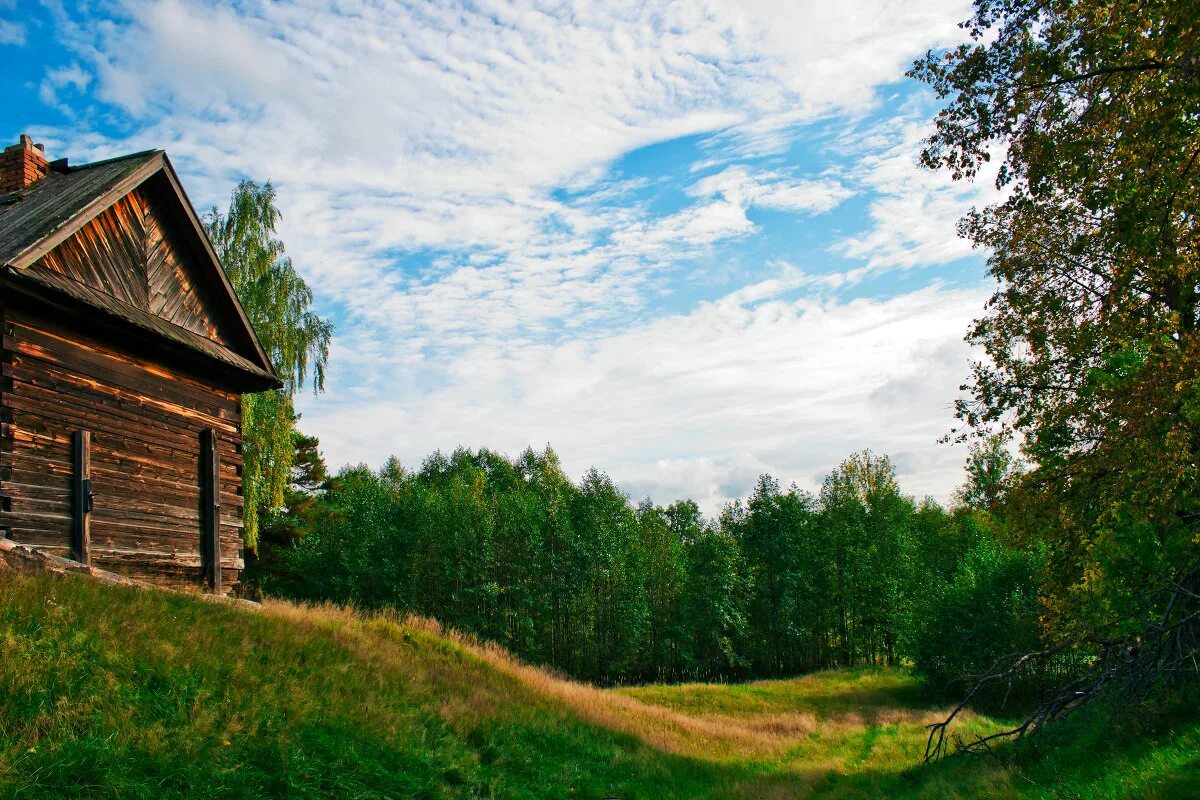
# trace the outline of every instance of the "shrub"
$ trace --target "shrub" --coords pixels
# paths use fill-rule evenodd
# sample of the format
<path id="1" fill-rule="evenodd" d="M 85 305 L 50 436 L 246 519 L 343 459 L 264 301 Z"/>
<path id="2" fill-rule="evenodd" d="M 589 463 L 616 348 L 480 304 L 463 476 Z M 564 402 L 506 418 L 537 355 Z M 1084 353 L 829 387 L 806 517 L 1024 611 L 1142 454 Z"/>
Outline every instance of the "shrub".
<path id="1" fill-rule="evenodd" d="M 927 607 L 913 614 L 911 652 L 917 668 L 935 690 L 960 691 L 1006 654 L 1034 650 L 1040 646 L 1038 585 L 1045 554 L 1040 551 L 1009 550 L 995 540 L 984 538 L 968 550 L 950 580 L 934 578 Z"/>

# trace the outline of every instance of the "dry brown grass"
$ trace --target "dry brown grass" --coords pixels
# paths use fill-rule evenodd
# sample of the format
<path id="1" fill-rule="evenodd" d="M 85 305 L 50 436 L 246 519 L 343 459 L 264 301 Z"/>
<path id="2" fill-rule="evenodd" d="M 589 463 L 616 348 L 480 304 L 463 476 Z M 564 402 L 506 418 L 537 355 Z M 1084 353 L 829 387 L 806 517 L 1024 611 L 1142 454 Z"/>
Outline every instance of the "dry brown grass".
<path id="1" fill-rule="evenodd" d="M 774 760 L 812 742 L 810 757 L 822 749 L 813 738 L 838 740 L 869 725 L 905 725 L 916 729 L 940 718 L 941 710 L 920 711 L 899 707 L 878 706 L 850 712 L 819 714 L 803 709 L 783 711 L 760 708 L 751 713 L 694 712 L 675 709 L 607 689 L 567 679 L 549 670 L 525 664 L 501 647 L 445 627 L 432 619 L 386 612 L 364 614 L 350 608 L 330 605 L 309 606 L 270 600 L 263 605 L 264 612 L 300 624 L 319 625 L 332 631 L 341 643 L 366 660 L 384 663 L 388 671 L 433 692 L 452 684 L 457 690 L 440 698 L 442 714 L 448 721 L 468 720 L 479 715 L 502 713 L 514 687 L 491 681 L 457 681 L 464 666 L 452 659 L 441 664 L 423 657 L 419 670 L 413 669 L 414 654 L 410 644 L 414 634 L 423 634 L 426 644 L 440 641 L 510 680 L 534 698 L 566 710 L 589 724 L 633 737 L 660 751 L 715 761 Z M 824 767 L 834 767 L 836 756 L 816 759 Z"/>
<path id="2" fill-rule="evenodd" d="M 445 627 L 427 618 L 382 613 L 366 615 L 349 608 L 330 605 L 309 606 L 271 600 L 264 603 L 263 612 L 303 625 L 318 625 L 331 631 L 342 645 L 373 661 L 383 661 L 402 673 L 413 657 L 394 645 L 412 631 L 452 643 L 455 647 L 517 683 L 534 696 L 558 703 L 586 722 L 632 736 L 664 752 L 704 757 L 729 759 L 778 754 L 794 743 L 795 737 L 815 730 L 815 720 L 809 715 L 786 715 L 773 720 L 748 720 L 719 716 L 699 717 L 650 704 L 590 685 L 573 681 L 522 662 L 498 646 Z M 466 687 L 464 694 L 443 699 L 444 716 L 451 719 L 497 712 L 498 694 L 478 684 Z M 409 674 L 405 677 L 427 684 L 440 682 L 428 675 L 430 661 L 422 661 L 422 674 Z"/>

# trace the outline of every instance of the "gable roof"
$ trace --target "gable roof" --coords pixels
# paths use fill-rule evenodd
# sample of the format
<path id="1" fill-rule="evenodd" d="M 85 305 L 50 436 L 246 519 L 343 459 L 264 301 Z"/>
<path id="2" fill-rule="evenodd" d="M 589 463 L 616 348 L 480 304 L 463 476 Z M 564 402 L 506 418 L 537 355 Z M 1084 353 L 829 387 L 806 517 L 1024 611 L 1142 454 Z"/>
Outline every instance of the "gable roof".
<path id="1" fill-rule="evenodd" d="M 21 190 L 0 197 L 0 272 L 66 295 L 104 315 L 121 319 L 133 326 L 217 360 L 255 377 L 263 389 L 282 386 L 238 299 L 194 209 L 164 151 L 152 150 L 74 167 L 56 166 L 49 175 Z M 185 220 L 182 228 L 194 237 L 205 268 L 236 321 L 247 352 L 238 353 L 132 305 L 80 284 L 74 287 L 71 281 L 50 283 L 26 269 L 32 265 L 134 189 L 158 175 L 166 184 L 177 214 Z"/>

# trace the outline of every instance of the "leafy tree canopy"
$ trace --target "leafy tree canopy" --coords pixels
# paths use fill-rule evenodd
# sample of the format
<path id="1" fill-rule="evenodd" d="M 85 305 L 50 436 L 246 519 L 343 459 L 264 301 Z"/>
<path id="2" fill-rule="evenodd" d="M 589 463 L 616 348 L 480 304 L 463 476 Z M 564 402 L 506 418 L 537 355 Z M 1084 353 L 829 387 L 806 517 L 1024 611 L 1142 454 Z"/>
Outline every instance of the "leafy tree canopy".
<path id="1" fill-rule="evenodd" d="M 964 218 L 961 233 L 990 252 L 989 267 L 999 286 L 966 338 L 983 350 L 957 410 L 969 434 L 1011 428 L 1023 434 L 1032 469 L 1011 505 L 1023 510 L 1028 537 L 1051 540 L 1051 601 L 1064 619 L 1083 619 L 1129 605 L 1135 588 L 1196 558 L 1197 454 L 1200 449 L 1200 337 L 1197 333 L 1200 233 L 1195 214 L 1200 198 L 1200 21 L 1194 3 L 1165 0 L 1131 3 L 1096 0 L 977 0 L 963 43 L 947 53 L 928 53 L 909 73 L 932 86 L 945 103 L 923 153 L 924 164 L 969 179 L 992 158 L 1002 158 L 996 184 L 1005 191 L 1005 200 Z"/>
<path id="2" fill-rule="evenodd" d="M 288 257 L 276 230 L 280 217 L 272 184 L 243 181 L 234 190 L 226 213 L 214 208 L 205 216 L 205 228 L 260 341 L 285 387 L 278 391 L 243 396 L 243 429 L 244 533 L 247 547 L 256 548 L 259 512 L 281 506 L 292 475 L 295 431 L 294 393 L 310 381 L 315 392 L 322 392 L 333 326 L 311 310 L 313 294 Z"/>
<path id="3" fill-rule="evenodd" d="M 1019 476 L 1023 468 L 1023 462 L 1009 450 L 1007 437 L 998 433 L 986 437 L 971 444 L 965 466 L 966 478 L 964 484 L 955 492 L 955 499 L 959 504 L 968 508 L 993 511 L 997 509 L 1012 484 Z"/>

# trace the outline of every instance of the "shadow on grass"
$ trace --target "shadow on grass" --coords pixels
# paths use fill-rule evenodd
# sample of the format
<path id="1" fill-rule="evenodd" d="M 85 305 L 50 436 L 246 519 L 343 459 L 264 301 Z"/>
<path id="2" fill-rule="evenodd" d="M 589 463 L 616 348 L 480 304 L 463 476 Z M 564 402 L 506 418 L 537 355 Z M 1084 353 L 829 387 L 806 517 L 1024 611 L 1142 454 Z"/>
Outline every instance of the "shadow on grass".
<path id="1" fill-rule="evenodd" d="M 720 713 L 730 715 L 785 713 L 801 710 L 823 717 L 838 716 L 871 708 L 923 710 L 946 706 L 944 700 L 926 695 L 920 683 L 909 674 L 897 668 L 865 667 L 848 670 L 823 671 L 793 678 L 756 681 L 743 684 L 681 684 L 620 687 L 610 690 L 648 703 L 693 713 Z"/>

